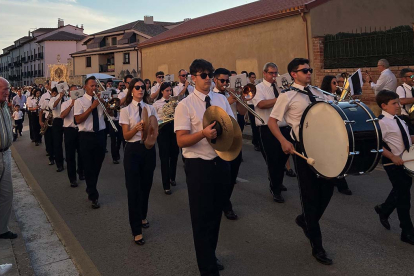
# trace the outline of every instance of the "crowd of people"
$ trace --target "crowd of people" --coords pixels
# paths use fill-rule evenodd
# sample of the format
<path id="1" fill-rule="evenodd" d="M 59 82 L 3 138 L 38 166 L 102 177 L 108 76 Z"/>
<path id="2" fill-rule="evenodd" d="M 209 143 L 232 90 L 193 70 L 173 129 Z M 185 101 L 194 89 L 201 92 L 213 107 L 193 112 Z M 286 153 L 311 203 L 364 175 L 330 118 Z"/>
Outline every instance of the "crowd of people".
<path id="1" fill-rule="evenodd" d="M 64 171 L 66 162 L 68 178 L 71 187 L 78 187 L 78 179 L 86 181 L 86 191 L 93 209 L 100 208 L 98 185 L 99 175 L 106 151 L 108 135 L 113 164 L 120 164 L 122 145 L 123 151 L 123 162 L 128 202 L 129 220 L 134 242 L 139 245 L 145 245 L 142 229 L 151 227 L 147 217 L 150 195 L 156 163 L 156 147 L 147 147 L 143 142 L 143 111 L 161 121 L 165 120 L 163 108 L 174 95 L 182 98 L 175 110 L 174 119 L 160 128 L 157 138 L 163 188 L 165 195 L 171 195 L 176 182 L 177 161 L 181 151 L 185 169 L 194 242 L 200 275 L 217 275 L 224 267 L 215 255 L 222 213 L 230 220 L 238 219 L 231 202 L 231 197 L 243 157 L 242 152 L 232 161 L 226 161 L 220 158 L 205 138 L 216 139 L 218 135 L 213 123 L 203 128 L 203 115 L 209 106 L 219 106 L 237 121 L 243 131 L 247 120 L 252 128 L 252 143 L 256 151 L 260 151 L 267 165 L 270 192 L 275 202 L 285 203 L 282 192 L 288 190 L 283 184 L 284 175 L 297 177 L 299 183 L 302 211 L 295 220 L 311 244 L 312 254 L 318 262 L 327 265 L 333 264 L 322 245 L 322 234 L 319 223 L 330 201 L 335 185 L 342 194 L 352 195 L 345 178 L 326 179 L 318 177 L 306 162 L 293 153 L 303 151 L 299 138 L 299 124 L 304 111 L 308 105 L 320 100 L 331 101 L 331 97 L 310 86 L 313 70 L 308 59 L 296 58 L 289 63 L 287 70 L 293 80 L 291 87 L 282 91 L 275 83 L 280 69 L 271 61 L 263 66 L 263 80 L 257 84 L 255 73 L 243 71 L 250 83 L 256 85 L 256 95 L 246 104 L 262 118 L 263 122 L 251 114 L 229 90 L 230 75 L 238 74 L 225 68 L 214 68 L 210 61 L 195 59 L 188 70 L 182 69 L 178 72 L 178 83 L 164 82 L 165 75 L 162 71 L 155 73 L 156 81 L 144 80 L 128 75 L 114 88 L 112 79 L 106 82 L 106 88 L 112 91 L 112 97 L 120 99 L 121 110 L 106 110 L 101 97 L 96 94 L 98 82 L 94 77 L 88 77 L 83 85 L 85 94 L 78 99 L 71 98 L 71 92 L 80 88 L 72 84 L 68 92 L 60 92 L 47 81 L 42 85 L 22 88 L 10 88 L 6 79 L 0 79 L 3 99 L 0 116 L 14 119 L 14 132 L 11 139 L 8 127 L 0 125 L 2 162 L 10 162 L 9 145 L 21 135 L 25 114 L 28 114 L 30 139 L 36 147 L 41 144 L 43 135 L 50 166 L 56 164 L 58 173 Z M 411 177 L 403 171 L 401 154 L 411 146 L 414 136 L 410 136 L 411 121 L 408 116 L 414 103 L 413 92 L 414 70 L 407 68 L 401 70 L 402 85 L 397 88 L 397 80 L 390 70 L 388 62 L 382 59 L 377 63 L 381 76 L 375 84 L 367 73 L 363 79 L 374 88 L 378 105 L 383 111 L 379 118 L 384 144 L 384 160 L 396 164 L 385 169 L 394 188 L 385 202 L 375 207 L 383 227 L 390 229 L 388 219 L 393 210 L 397 209 L 402 229 L 401 240 L 414 245 L 414 231 L 410 216 L 410 197 Z M 343 74 L 324 76 L 320 89 L 339 96 L 345 79 Z M 6 229 L 12 202 L 0 203 L 0 238 L 15 238 L 14 234 Z M 0 192 L 10 189 L 11 176 L 2 174 Z M 289 158 L 292 154 L 295 167 L 295 171 L 290 167 Z M 400 106 L 404 120 L 397 117 Z M 109 119 L 104 115 L 110 111 Z M 191 74 L 191 84 L 187 78 Z"/>

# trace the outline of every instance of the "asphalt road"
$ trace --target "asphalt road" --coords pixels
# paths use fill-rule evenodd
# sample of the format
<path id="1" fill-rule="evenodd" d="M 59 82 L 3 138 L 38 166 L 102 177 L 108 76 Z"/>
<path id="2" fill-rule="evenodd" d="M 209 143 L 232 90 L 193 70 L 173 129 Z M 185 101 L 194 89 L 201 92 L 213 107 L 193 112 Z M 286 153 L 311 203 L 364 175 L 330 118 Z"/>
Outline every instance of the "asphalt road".
<path id="1" fill-rule="evenodd" d="M 384 170 L 380 166 L 370 175 L 346 178 L 354 195 L 350 196 L 339 194 L 336 190 L 330 204 L 321 221 L 325 249 L 334 260 L 334 266 L 324 266 L 316 262 L 311 255 L 311 248 L 301 229 L 293 222 L 301 209 L 296 178 L 284 178 L 288 191 L 284 193 L 286 204 L 274 203 L 269 192 L 265 163 L 260 153 L 254 151 L 250 141 L 245 140 L 243 147 L 244 161 L 241 166 L 238 183 L 235 188 L 232 199 L 235 212 L 240 216 L 238 221 L 229 221 L 223 216 L 217 253 L 226 269 L 220 273 L 225 276 L 256 275 L 412 275 L 414 247 L 400 241 L 399 221 L 395 212 L 391 217 L 391 232 L 382 227 L 374 210 L 375 205 L 384 201 L 390 190 L 391 185 Z M 110 153 L 106 154 L 98 185 L 100 195 L 101 209 L 92 210 L 86 194 L 84 181 L 78 188 L 70 188 L 66 172 L 56 173 L 56 166 L 48 166 L 48 160 L 45 154 L 44 145 L 37 147 L 30 143 L 28 129 L 25 125 L 23 135 L 13 144 L 48 197 L 99 270 L 103 276 L 117 276 L 138 275 L 143 276 L 166 275 L 198 275 L 193 243 L 184 170 L 180 157 L 177 172 L 177 185 L 170 196 L 165 195 L 162 188 L 160 168 L 158 159 L 150 199 L 148 219 L 151 227 L 144 230 L 145 246 L 134 245 L 128 221 L 126 192 L 122 162 L 114 166 Z"/>

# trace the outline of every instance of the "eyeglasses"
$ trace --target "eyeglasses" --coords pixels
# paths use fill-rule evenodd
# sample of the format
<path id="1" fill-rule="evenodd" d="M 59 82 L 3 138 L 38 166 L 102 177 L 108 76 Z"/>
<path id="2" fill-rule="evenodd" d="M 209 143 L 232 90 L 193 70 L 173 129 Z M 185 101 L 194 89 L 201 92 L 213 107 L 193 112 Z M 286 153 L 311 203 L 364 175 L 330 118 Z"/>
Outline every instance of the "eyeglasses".
<path id="1" fill-rule="evenodd" d="M 410 76 L 407 75 L 403 77 L 414 79 L 414 75 L 408 75 Z"/>
<path id="2" fill-rule="evenodd" d="M 164 78 L 164 75 L 159 75 L 161 76 L 157 76 L 157 78 Z"/>
<path id="3" fill-rule="evenodd" d="M 279 73 L 277 72 L 266 72 L 269 74 L 273 75 L 277 75 Z"/>
<path id="4" fill-rule="evenodd" d="M 218 79 L 223 85 L 224 82 L 228 83 L 231 81 L 228 79 Z"/>
<path id="5" fill-rule="evenodd" d="M 181 75 L 178 76 L 185 77 L 186 77 L 190 74 L 183 74 Z"/>
<path id="6" fill-rule="evenodd" d="M 311 68 L 304 68 L 302 69 L 293 71 L 293 72 L 297 72 L 296 73 L 300 71 L 304 73 L 305 74 L 311 73 L 311 74 L 313 73 L 313 69 Z"/>
<path id="7" fill-rule="evenodd" d="M 213 75 L 213 73 L 202 73 L 195 76 L 199 76 L 203 79 L 206 79 L 208 75 L 209 79 L 212 79 Z"/>
<path id="8" fill-rule="evenodd" d="M 144 85 L 140 86 L 138 85 L 133 87 L 138 91 L 141 89 L 141 90 L 145 90 L 146 86 Z"/>

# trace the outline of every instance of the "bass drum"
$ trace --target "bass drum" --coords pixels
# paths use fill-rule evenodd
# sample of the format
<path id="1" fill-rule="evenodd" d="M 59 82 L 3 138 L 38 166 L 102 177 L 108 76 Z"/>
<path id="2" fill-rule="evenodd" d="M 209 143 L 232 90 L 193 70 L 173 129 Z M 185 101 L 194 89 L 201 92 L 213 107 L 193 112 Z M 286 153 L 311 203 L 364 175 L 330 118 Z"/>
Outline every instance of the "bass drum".
<path id="1" fill-rule="evenodd" d="M 379 125 L 378 120 L 369 108 L 358 100 L 353 101 L 333 103 L 334 102 L 316 102 L 310 105 L 304 112 L 301 120 L 299 134 L 302 148 L 305 156 L 315 159 L 315 164 L 312 168 L 319 177 L 330 178 L 343 177 L 348 174 L 363 174 L 372 171 L 377 165 L 380 159 L 382 151 L 382 137 Z"/>

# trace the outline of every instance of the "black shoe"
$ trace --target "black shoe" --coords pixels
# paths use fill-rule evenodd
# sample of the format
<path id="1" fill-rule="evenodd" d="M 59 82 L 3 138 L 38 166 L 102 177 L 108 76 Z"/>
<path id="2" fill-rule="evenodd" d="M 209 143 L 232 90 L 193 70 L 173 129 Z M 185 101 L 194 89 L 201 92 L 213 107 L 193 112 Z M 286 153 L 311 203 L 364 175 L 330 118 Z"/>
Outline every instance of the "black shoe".
<path id="1" fill-rule="evenodd" d="M 302 215 L 298 215 L 295 220 L 296 224 L 300 227 L 301 227 L 306 237 L 309 239 L 308 233 L 307 230 L 306 224 L 304 220 Z"/>
<path id="2" fill-rule="evenodd" d="M 411 231 L 407 233 L 403 232 L 402 231 L 401 237 L 401 241 L 408 243 L 412 245 L 414 245 L 414 232 L 412 229 Z"/>
<path id="3" fill-rule="evenodd" d="M 35 146 L 39 146 L 40 145 L 37 141 L 35 144 Z"/>
<path id="4" fill-rule="evenodd" d="M 10 231 L 6 232 L 0 235 L 0 239 L 15 239 L 19 236 L 18 235 Z"/>
<path id="5" fill-rule="evenodd" d="M 78 187 L 78 183 L 75 181 L 71 181 L 70 184 L 71 182 L 70 186 L 73 187 Z"/>
<path id="6" fill-rule="evenodd" d="M 164 191 L 166 195 L 171 195 L 172 194 L 171 190 L 166 190 Z"/>
<path id="7" fill-rule="evenodd" d="M 322 250 L 317 250 L 313 249 L 312 252 L 312 254 L 319 263 L 326 265 L 332 265 L 333 263 L 332 259 L 328 258 L 326 253 L 325 250 L 321 249 Z"/>
<path id="8" fill-rule="evenodd" d="M 260 147 L 256 145 L 254 147 L 255 152 L 256 151 L 261 151 Z"/>
<path id="9" fill-rule="evenodd" d="M 287 191 L 286 185 L 285 187 L 282 183 L 279 187 L 281 191 Z"/>
<path id="10" fill-rule="evenodd" d="M 339 190 L 338 188 L 338 192 L 346 195 L 352 195 L 352 191 L 348 188 L 344 189 Z"/>
<path id="11" fill-rule="evenodd" d="M 229 210 L 231 211 L 224 211 L 224 214 L 227 219 L 232 220 L 237 220 L 238 218 L 237 214 L 235 214 L 233 210 Z"/>
<path id="12" fill-rule="evenodd" d="M 290 169 L 286 171 L 286 175 L 290 177 L 296 177 L 297 176 L 295 172 L 291 169 Z"/>
<path id="13" fill-rule="evenodd" d="M 390 224 L 388 220 L 388 216 L 384 214 L 383 215 L 383 211 L 380 205 L 378 205 L 374 208 L 377 214 L 378 214 L 380 219 L 380 223 L 388 230 L 390 230 Z"/>
<path id="14" fill-rule="evenodd" d="M 170 180 L 170 185 L 172 186 L 176 186 L 176 181 L 174 180 Z"/>
<path id="15" fill-rule="evenodd" d="M 95 209 L 96 209 L 100 208 L 100 204 L 98 200 L 98 199 L 94 200 L 92 202 L 92 208 Z"/>
<path id="16" fill-rule="evenodd" d="M 119 164 L 119 160 L 113 160 L 113 164 Z"/>
<path id="17" fill-rule="evenodd" d="M 84 174 L 79 174 L 79 180 L 85 180 L 85 178 Z"/>
<path id="18" fill-rule="evenodd" d="M 142 223 L 142 228 L 146 228 L 145 229 L 149 228 L 150 224 L 149 226 L 149 222 L 148 219 L 146 223 Z"/>
<path id="19" fill-rule="evenodd" d="M 49 161 L 48 165 L 54 165 L 55 164 L 54 160 L 50 161 Z"/>
<path id="20" fill-rule="evenodd" d="M 285 200 L 281 194 L 279 195 L 273 195 L 273 200 L 278 203 L 284 203 L 285 201 Z"/>
<path id="21" fill-rule="evenodd" d="M 216 259 L 216 262 L 218 270 L 220 271 L 224 270 L 224 267 L 220 260 Z"/>
<path id="22" fill-rule="evenodd" d="M 134 241 L 136 244 L 141 246 L 145 244 L 145 241 L 143 237 L 142 239 L 138 240 L 134 240 Z"/>
<path id="23" fill-rule="evenodd" d="M 64 167 L 60 167 L 55 171 L 60 172 L 62 172 L 64 169 Z"/>

